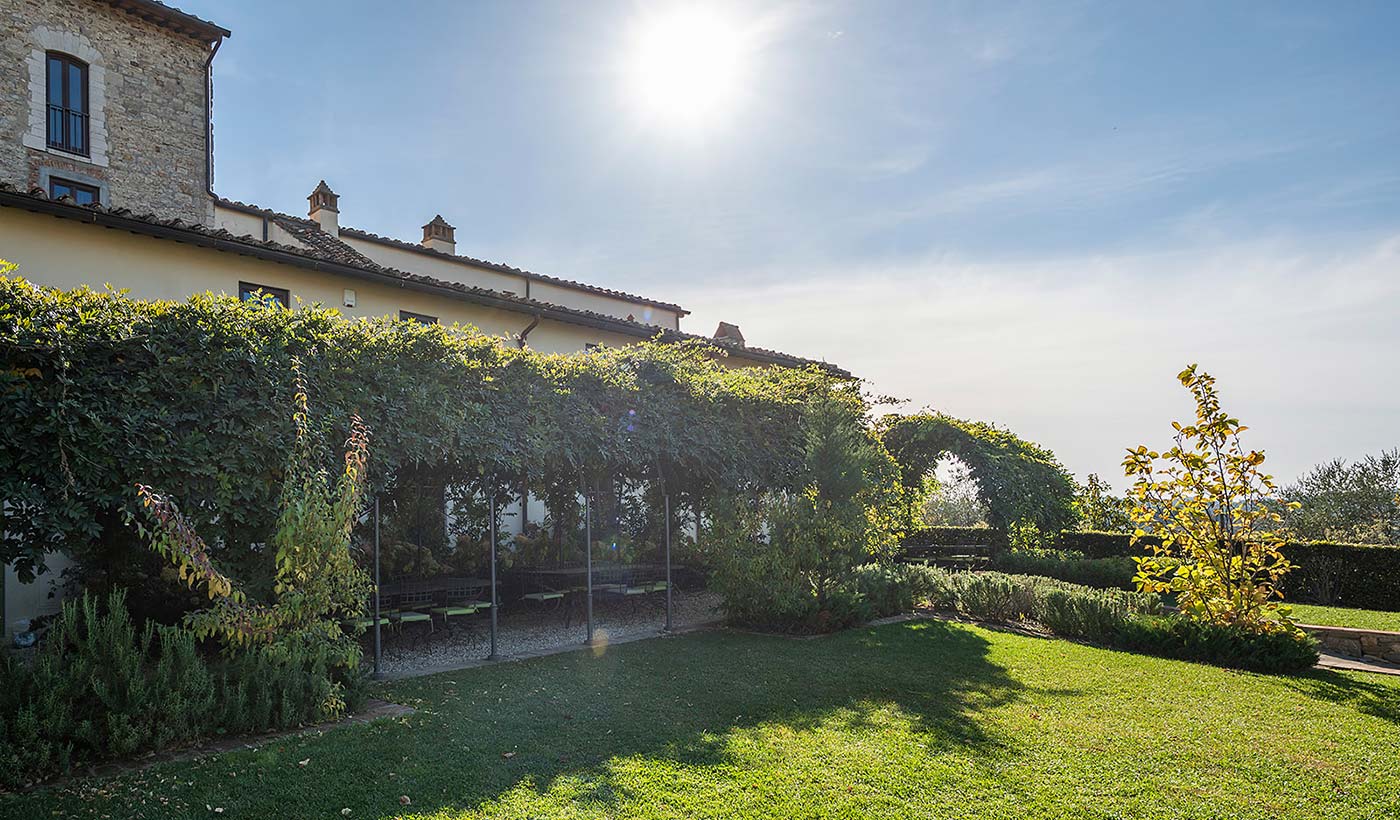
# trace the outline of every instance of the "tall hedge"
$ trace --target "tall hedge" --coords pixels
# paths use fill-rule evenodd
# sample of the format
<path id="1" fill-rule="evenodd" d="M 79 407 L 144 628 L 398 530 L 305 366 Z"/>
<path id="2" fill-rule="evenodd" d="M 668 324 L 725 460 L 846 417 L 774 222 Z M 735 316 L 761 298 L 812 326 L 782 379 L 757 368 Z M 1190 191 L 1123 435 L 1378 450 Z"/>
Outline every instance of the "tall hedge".
<path id="1" fill-rule="evenodd" d="M 1358 608 L 1400 611 L 1400 546 L 1343 544 L 1326 542 L 1288 542 L 1282 552 L 1297 568 L 1283 579 L 1283 589 L 1288 600 L 1317 602 Z M 1051 540 L 1050 547 L 1067 552 L 1078 552 L 1090 559 L 1102 559 L 1143 554 L 1144 544 L 1134 545 L 1130 534 L 1112 532 L 1062 531 Z M 969 541 L 950 541 L 928 540 L 939 530 L 913 532 L 905 541 L 906 545 L 923 545 L 933 543 L 973 543 Z"/>
<path id="2" fill-rule="evenodd" d="M 41 569 L 45 552 L 59 548 L 94 566 L 116 567 L 135 554 L 123 515 L 133 507 L 133 483 L 142 481 L 174 496 L 231 568 L 269 538 L 286 447 L 291 443 L 292 359 L 298 357 L 333 444 L 344 439 L 350 413 L 359 413 L 372 428 L 370 478 L 383 488 L 402 470 L 431 467 L 443 482 L 470 487 L 577 487 L 614 478 L 664 481 L 674 495 L 701 494 L 712 488 L 787 488 L 802 465 L 802 442 L 798 421 L 805 401 L 819 394 L 860 404 L 856 386 L 812 369 L 732 369 L 717 361 L 715 349 L 696 344 L 646 343 L 584 355 L 555 356 L 520 350 L 470 328 L 448 328 L 385 320 L 347 320 L 333 310 L 310 306 L 292 311 L 208 294 L 177 302 L 136 300 L 111 291 L 41 289 L 19 279 L 0 278 L 0 498 L 7 502 L 0 556 L 28 578 Z M 246 574 L 268 562 L 248 560 Z"/>

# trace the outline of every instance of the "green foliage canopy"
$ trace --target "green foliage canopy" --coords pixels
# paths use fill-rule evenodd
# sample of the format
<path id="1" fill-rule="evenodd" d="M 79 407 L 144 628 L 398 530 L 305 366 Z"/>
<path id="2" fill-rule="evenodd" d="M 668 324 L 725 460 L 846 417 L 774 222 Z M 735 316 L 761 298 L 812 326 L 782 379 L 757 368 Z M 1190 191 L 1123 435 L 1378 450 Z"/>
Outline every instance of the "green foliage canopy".
<path id="1" fill-rule="evenodd" d="M 308 305 L 294 311 L 207 294 L 184 301 L 140 301 L 116 292 L 45 289 L 14 278 L 0 278 L 0 497 L 8 500 L 0 556 L 28 577 L 42 569 L 46 551 L 62 549 L 84 563 L 122 570 L 143 554 L 160 566 L 123 522 L 136 508 L 135 481 L 177 497 L 190 526 L 203 535 L 220 566 L 267 597 L 275 580 L 253 546 L 273 540 L 286 454 L 297 434 L 284 409 L 293 403 L 292 359 L 298 358 L 329 438 L 345 440 L 355 413 L 375 432 L 374 456 L 368 468 L 371 491 L 391 487 L 402 471 L 429 467 L 446 484 L 496 492 L 528 482 L 535 492 L 564 487 L 568 494 L 604 479 L 662 480 L 673 496 L 695 498 L 716 487 L 794 490 L 805 459 L 802 408 L 812 397 L 854 392 L 846 382 L 818 369 L 730 368 L 708 345 L 645 343 L 583 355 L 548 355 L 513 349 L 474 329 L 381 320 L 349 320 L 333 310 Z"/>
<path id="2" fill-rule="evenodd" d="M 1074 508 L 1075 482 L 1051 451 L 993 424 L 962 420 L 938 412 L 912 415 L 888 415 L 879 420 L 878 429 L 886 447 L 900 466 L 903 485 L 912 492 L 920 488 L 943 456 L 953 454 L 966 464 L 979 485 L 979 496 L 987 511 L 987 523 L 996 528 L 1008 529 L 1014 525 L 1032 524 L 1043 531 L 1057 531 L 1070 525 L 1076 518 Z"/>

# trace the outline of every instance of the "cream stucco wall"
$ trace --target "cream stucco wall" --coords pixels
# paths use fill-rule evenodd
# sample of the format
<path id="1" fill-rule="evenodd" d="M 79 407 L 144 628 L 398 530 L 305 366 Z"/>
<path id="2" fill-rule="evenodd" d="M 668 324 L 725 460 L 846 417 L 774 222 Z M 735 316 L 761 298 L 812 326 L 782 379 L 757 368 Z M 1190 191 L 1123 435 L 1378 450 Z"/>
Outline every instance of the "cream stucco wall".
<path id="1" fill-rule="evenodd" d="M 239 255 L 94 226 L 5 207 L 0 210 L 0 257 L 19 264 L 19 275 L 38 284 L 64 288 L 110 284 L 142 299 L 183 299 L 196 292 L 236 293 L 240 282 L 289 289 L 294 299 L 337 308 L 348 317 L 395 316 L 402 310 L 434 316 L 444 325 L 471 325 L 489 334 L 513 338 L 532 322 L 530 314 L 489 308 L 452 298 Z M 529 336 L 529 347 L 546 352 L 576 352 L 591 344 L 623 345 L 635 341 L 634 337 L 544 318 Z M 356 307 L 344 307 L 344 289 L 355 290 Z"/>
<path id="2" fill-rule="evenodd" d="M 639 322 L 669 329 L 679 330 L 679 316 L 676 312 L 653 306 L 587 291 L 573 289 L 543 281 L 531 281 L 529 294 L 531 298 L 541 301 L 599 313 L 624 319 L 630 317 Z"/>
<path id="3" fill-rule="evenodd" d="M 465 261 L 444 256 L 433 255 L 342 234 L 341 239 L 362 254 L 381 265 L 493 290 L 504 291 L 550 303 L 624 319 L 630 316 L 636 321 L 679 330 L 679 314 L 643 303 L 577 288 L 571 288 L 475 265 Z"/>

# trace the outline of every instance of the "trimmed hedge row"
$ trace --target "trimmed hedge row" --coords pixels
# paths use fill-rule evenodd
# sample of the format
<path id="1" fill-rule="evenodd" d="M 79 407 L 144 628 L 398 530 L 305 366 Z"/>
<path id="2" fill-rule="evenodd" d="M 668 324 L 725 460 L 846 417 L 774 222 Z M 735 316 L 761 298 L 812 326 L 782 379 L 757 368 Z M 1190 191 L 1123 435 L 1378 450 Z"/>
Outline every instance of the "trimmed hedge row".
<path id="1" fill-rule="evenodd" d="M 1310 600 L 1327 605 L 1339 605 L 1354 608 L 1400 611 L 1400 546 L 1339 544 L 1326 542 L 1289 543 L 1284 549 L 1285 556 L 1299 568 L 1284 578 L 1284 592 L 1289 599 Z"/>
<path id="2" fill-rule="evenodd" d="M 1289 542 L 1283 552 L 1298 568 L 1284 579 L 1283 589 L 1287 599 L 1356 608 L 1400 611 L 1400 546 L 1343 544 L 1327 542 Z M 1130 580 L 1133 571 L 1123 560 L 1144 553 L 1144 543 L 1134 544 L 1130 534 L 1092 531 L 1061 531 L 1051 541 L 1058 555 L 1045 551 L 997 554 L 1007 542 L 1005 533 L 985 527 L 940 527 L 914 531 L 905 540 L 905 545 L 993 543 L 997 565 L 1009 571 L 1039 574 L 1094 586 L 1119 587 L 1123 571 Z"/>
<path id="3" fill-rule="evenodd" d="M 935 526 L 918 528 L 909 532 L 902 541 L 905 546 L 934 546 L 975 544 L 989 546 L 994 553 L 1009 547 L 1008 534 L 1003 530 L 985 526 Z"/>
<path id="4" fill-rule="evenodd" d="M 1059 532 L 1052 540 L 1054 548 L 1062 550 L 1081 553 L 1088 558 L 1104 558 L 1142 555 L 1149 544 L 1160 543 L 1160 539 L 1148 536 L 1135 545 L 1130 534 L 1118 532 L 1088 531 L 1066 531 Z"/>
<path id="5" fill-rule="evenodd" d="M 1316 640 L 1298 633 L 1256 634 L 1225 626 L 1199 623 L 1183 617 L 1165 615 L 1158 595 L 1107 589 L 1095 589 L 1048 578 L 995 572 L 949 572 L 932 567 L 909 567 L 905 575 L 933 608 L 954 611 L 973 618 L 995 621 L 1031 620 L 1058 635 L 1162 657 L 1208 663 L 1224 667 L 1271 673 L 1299 672 L 1313 666 L 1318 658 Z"/>
<path id="6" fill-rule="evenodd" d="M 1103 589 L 1133 589 L 1132 579 L 1136 572 L 1136 566 L 1129 557 L 1079 558 L 1056 551 L 1036 550 L 1032 551 L 1009 551 L 998 555 L 993 563 L 994 568 L 1008 573 L 1043 576 L 1085 586 Z"/>

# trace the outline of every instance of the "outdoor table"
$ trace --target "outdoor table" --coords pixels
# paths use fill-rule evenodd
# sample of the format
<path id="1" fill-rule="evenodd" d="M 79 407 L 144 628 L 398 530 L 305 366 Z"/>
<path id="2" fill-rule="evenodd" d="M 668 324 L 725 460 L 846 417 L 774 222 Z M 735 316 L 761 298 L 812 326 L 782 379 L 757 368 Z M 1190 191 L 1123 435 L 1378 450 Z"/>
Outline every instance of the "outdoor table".
<path id="1" fill-rule="evenodd" d="M 410 592 L 425 592 L 436 593 L 455 588 L 478 586 L 489 591 L 491 584 L 490 579 L 470 577 L 440 576 L 426 579 L 408 579 L 381 584 L 379 592 L 381 598 L 387 598 Z"/>

